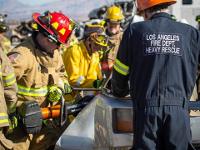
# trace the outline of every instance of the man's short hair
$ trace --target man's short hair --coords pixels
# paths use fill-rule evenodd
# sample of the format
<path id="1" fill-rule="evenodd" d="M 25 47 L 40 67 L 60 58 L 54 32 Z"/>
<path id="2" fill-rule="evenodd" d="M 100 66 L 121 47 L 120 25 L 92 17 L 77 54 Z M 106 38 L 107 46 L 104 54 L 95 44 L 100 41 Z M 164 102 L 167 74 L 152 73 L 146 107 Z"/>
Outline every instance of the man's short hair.
<path id="1" fill-rule="evenodd" d="M 157 5 L 152 7 L 148 9 L 147 10 L 152 13 L 152 12 L 156 12 L 162 10 L 162 9 L 166 9 L 171 5 L 169 4 L 159 4 L 161 5 Z"/>

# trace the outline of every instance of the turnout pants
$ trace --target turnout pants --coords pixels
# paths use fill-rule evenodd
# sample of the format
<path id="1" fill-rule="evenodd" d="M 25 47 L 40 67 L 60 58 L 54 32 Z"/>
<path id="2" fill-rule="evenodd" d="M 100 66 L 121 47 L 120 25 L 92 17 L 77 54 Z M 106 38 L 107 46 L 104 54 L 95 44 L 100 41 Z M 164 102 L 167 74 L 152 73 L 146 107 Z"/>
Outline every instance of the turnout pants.
<path id="1" fill-rule="evenodd" d="M 67 126 L 67 125 L 62 126 L 64 127 L 57 127 L 50 123 L 49 122 L 48 126 L 44 126 L 41 131 L 40 133 L 33 135 L 32 134 L 28 135 L 25 133 L 23 129 L 19 127 L 16 129 L 15 129 L 13 133 L 7 137 L 13 141 L 15 145 L 13 150 L 45 150 L 49 148 L 50 147 L 55 145 L 58 139 Z"/>

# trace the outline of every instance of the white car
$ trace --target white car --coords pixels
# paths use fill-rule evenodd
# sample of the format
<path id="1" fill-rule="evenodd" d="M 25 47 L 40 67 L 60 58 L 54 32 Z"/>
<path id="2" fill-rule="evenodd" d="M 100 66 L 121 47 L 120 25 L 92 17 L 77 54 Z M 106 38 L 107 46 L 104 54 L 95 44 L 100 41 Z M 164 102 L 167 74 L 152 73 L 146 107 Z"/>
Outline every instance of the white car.
<path id="1" fill-rule="evenodd" d="M 133 145 L 133 111 L 134 105 L 131 99 L 119 99 L 108 94 L 104 93 L 105 94 L 100 94 L 94 97 L 92 101 L 82 110 L 74 120 L 68 127 L 64 132 L 57 142 L 56 147 L 55 145 L 55 150 L 92 150 L 97 149 L 106 150 L 113 149 L 122 150 L 126 150 L 130 149 Z M 192 136 L 192 141 L 196 148 L 200 143 L 200 116 L 193 117 L 190 118 L 191 122 Z M 200 102 L 190 102 L 189 107 L 196 110 L 200 109 Z"/>

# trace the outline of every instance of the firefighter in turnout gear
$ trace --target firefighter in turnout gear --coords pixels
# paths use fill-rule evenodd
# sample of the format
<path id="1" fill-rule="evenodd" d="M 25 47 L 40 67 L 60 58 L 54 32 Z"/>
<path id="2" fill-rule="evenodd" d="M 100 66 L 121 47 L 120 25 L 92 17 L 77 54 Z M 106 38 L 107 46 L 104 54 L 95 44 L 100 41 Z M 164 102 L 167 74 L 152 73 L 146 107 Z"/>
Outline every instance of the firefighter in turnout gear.
<path id="1" fill-rule="evenodd" d="M 0 46 L 2 50 L 6 53 L 10 51 L 11 47 L 11 43 L 9 39 L 5 37 L 4 33 L 7 32 L 9 27 L 8 26 L 5 21 L 5 16 L 0 15 Z"/>
<path id="2" fill-rule="evenodd" d="M 19 106 L 25 101 L 29 101 L 34 100 L 38 102 L 41 107 L 45 107 L 54 104 L 59 101 L 63 93 L 67 93 L 71 92 L 71 87 L 69 86 L 62 58 L 58 50 L 61 43 L 63 44 L 66 43 L 73 29 L 74 24 L 70 20 L 68 17 L 61 13 L 57 12 L 45 12 L 43 15 L 36 13 L 33 14 L 33 20 L 38 24 L 38 29 L 33 33 L 32 37 L 23 42 L 11 51 L 8 55 L 14 68 L 16 76 L 18 88 L 18 101 L 17 106 Z M 42 129 L 40 133 L 32 135 L 23 134 L 23 130 L 19 127 L 9 138 L 13 140 L 16 144 L 16 150 L 42 150 L 46 149 L 55 144 L 62 131 L 62 128 L 59 128 L 54 122 L 50 120 L 44 124 Z"/>
<path id="3" fill-rule="evenodd" d="M 86 88 L 97 87 L 98 89 L 98 86 L 102 79 L 102 75 L 101 71 L 100 62 L 105 52 L 110 50 L 110 44 L 107 36 L 105 35 L 103 26 L 98 25 L 87 25 L 85 29 L 85 38 L 81 41 L 78 43 L 73 45 L 66 50 L 63 55 L 63 59 L 67 73 L 68 73 L 69 81 L 70 85 L 72 85 L 78 87 L 88 87 Z"/>
<path id="4" fill-rule="evenodd" d="M 135 102 L 134 134 L 134 150 L 159 150 L 163 149 L 176 150 L 184 150 L 193 149 L 190 127 L 190 120 L 188 110 L 188 102 L 191 96 L 195 84 L 200 55 L 200 34 L 198 30 L 189 25 L 174 21 L 168 13 L 168 7 L 176 2 L 176 0 L 137 0 L 138 8 L 142 13 L 144 15 L 145 21 L 131 24 L 124 33 L 119 49 L 113 70 L 112 83 L 112 90 L 114 95 L 120 97 L 126 96 L 130 92 L 131 97 Z"/>
<path id="5" fill-rule="evenodd" d="M 111 49 L 105 58 L 102 62 L 102 71 L 106 73 L 106 76 L 110 76 L 109 75 L 113 67 L 114 61 L 116 57 L 118 50 L 120 42 L 122 38 L 123 32 L 121 26 L 121 24 L 124 19 L 124 17 L 122 9 L 118 6 L 113 5 L 107 9 L 106 16 L 106 34 L 108 35 L 109 39 L 114 46 L 112 50 Z"/>
<path id="6" fill-rule="evenodd" d="M 9 150 L 14 148 L 14 146 L 13 142 L 5 137 L 5 134 L 7 134 L 9 129 L 12 130 L 16 125 L 17 127 L 17 120 L 15 120 L 16 118 L 11 114 L 14 114 L 16 110 L 17 95 L 17 87 L 16 80 L 15 76 L 14 71 L 11 64 L 9 60 L 0 47 L 0 94 L 1 92 L 0 101 L 1 105 L 0 106 L 0 149 L 3 150 Z M 9 118 L 10 115 L 10 120 Z"/>

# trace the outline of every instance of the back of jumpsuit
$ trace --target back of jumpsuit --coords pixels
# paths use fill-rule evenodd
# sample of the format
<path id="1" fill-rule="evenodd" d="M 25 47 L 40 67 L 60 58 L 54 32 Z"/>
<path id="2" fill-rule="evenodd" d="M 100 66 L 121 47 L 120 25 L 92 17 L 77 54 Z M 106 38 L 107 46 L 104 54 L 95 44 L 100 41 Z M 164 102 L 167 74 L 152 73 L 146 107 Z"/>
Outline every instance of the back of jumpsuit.
<path id="1" fill-rule="evenodd" d="M 147 150 L 153 150 L 157 149 L 162 150 L 186 150 L 191 144 L 190 122 L 187 107 L 187 103 L 192 94 L 192 91 L 195 83 L 199 61 L 200 45 L 200 34 L 196 29 L 188 25 L 173 21 L 168 13 L 156 13 L 147 21 L 131 24 L 124 34 L 115 63 L 112 81 L 114 95 L 119 96 L 125 96 L 129 90 L 128 84 L 128 80 L 130 80 L 130 92 L 132 99 L 136 101 L 135 120 L 134 142 L 136 149 Z"/>

